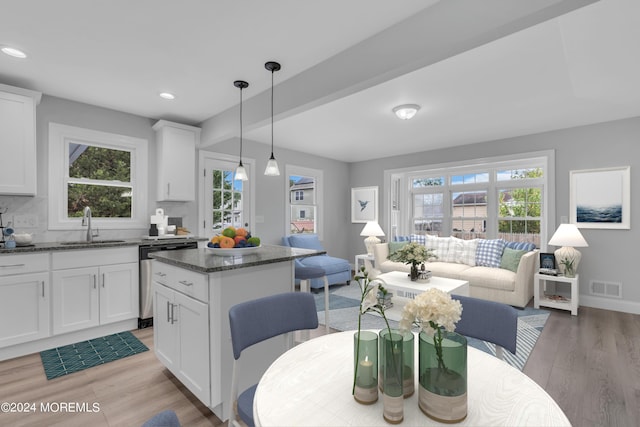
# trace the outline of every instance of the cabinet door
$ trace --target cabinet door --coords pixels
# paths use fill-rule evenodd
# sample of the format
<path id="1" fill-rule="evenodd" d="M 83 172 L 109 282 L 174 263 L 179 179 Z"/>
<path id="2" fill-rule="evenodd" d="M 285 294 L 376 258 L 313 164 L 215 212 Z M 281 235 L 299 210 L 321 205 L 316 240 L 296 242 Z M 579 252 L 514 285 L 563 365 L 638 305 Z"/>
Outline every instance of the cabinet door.
<path id="1" fill-rule="evenodd" d="M 50 309 L 50 296 L 49 277 L 48 273 L 37 273 L 11 276 L 0 277 L 0 348 L 30 341 L 50 336 L 50 323 L 49 319 Z"/>
<path id="2" fill-rule="evenodd" d="M 158 201 L 195 201 L 195 160 L 196 146 L 200 129 L 188 126 L 161 121 L 153 127 L 157 130 L 158 188 Z"/>
<path id="3" fill-rule="evenodd" d="M 179 331 L 179 366 L 177 375 L 186 387 L 203 402 L 210 406 L 210 382 L 209 341 L 210 343 L 208 305 L 183 294 L 175 292 L 175 302 L 177 306 L 177 311 L 174 315 L 174 325 Z"/>
<path id="4" fill-rule="evenodd" d="M 174 326 L 174 321 L 172 315 L 175 316 L 176 308 L 173 300 L 175 292 L 168 288 L 154 281 L 154 351 L 159 360 L 168 368 L 173 372 L 178 365 L 178 328 Z"/>
<path id="5" fill-rule="evenodd" d="M 54 334 L 60 334 L 92 327 L 99 325 L 99 304 L 98 277 L 99 271 L 97 267 L 82 268 L 52 271 L 52 290 L 53 330 Z"/>
<path id="6" fill-rule="evenodd" d="M 130 263 L 128 264 L 119 264 L 100 267 L 100 324 L 106 324 L 138 317 L 139 286 L 138 285 L 138 263 Z"/>
<path id="7" fill-rule="evenodd" d="M 11 159 L 3 162 L 0 168 L 0 194 L 36 195 L 36 150 L 35 127 L 35 103 L 33 98 L 12 93 L 0 92 L 0 151 L 5 159 Z"/>

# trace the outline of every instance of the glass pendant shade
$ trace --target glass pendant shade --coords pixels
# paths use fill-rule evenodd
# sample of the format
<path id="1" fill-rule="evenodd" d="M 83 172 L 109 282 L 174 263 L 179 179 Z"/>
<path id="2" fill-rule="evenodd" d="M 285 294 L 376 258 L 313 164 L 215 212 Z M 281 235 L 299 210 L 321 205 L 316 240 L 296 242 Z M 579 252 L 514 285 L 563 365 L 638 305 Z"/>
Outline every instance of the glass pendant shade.
<path id="1" fill-rule="evenodd" d="M 239 116 L 240 130 L 240 142 L 239 163 L 235 171 L 235 175 L 234 179 L 237 180 L 248 181 L 248 176 L 242 162 L 242 145 L 243 141 L 242 134 L 242 114 L 243 110 L 242 95 L 242 90 L 248 87 L 249 85 L 246 81 L 238 80 L 234 82 L 234 86 L 240 89 L 240 112 Z"/>
<path id="2" fill-rule="evenodd" d="M 280 174 L 279 168 L 276 160 L 272 153 L 270 158 L 267 163 L 267 164 L 264 175 L 268 176 L 279 176 Z"/>
<path id="3" fill-rule="evenodd" d="M 273 76 L 275 71 L 279 71 L 281 69 L 281 65 L 278 62 L 270 61 L 265 64 L 265 68 L 269 71 L 271 71 L 271 139 L 271 155 L 267 163 L 265 170 L 264 175 L 269 176 L 279 176 L 280 174 L 279 168 L 273 152 L 274 151 L 273 134 L 274 105 L 274 89 Z"/>

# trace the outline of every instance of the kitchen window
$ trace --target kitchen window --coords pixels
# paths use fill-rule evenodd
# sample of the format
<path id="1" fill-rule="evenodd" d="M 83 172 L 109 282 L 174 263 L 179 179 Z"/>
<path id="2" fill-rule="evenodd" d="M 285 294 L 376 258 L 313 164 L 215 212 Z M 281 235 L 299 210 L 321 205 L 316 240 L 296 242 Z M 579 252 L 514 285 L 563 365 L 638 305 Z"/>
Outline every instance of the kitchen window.
<path id="1" fill-rule="evenodd" d="M 107 229 L 124 228 L 145 228 L 148 222 L 146 217 L 147 193 L 147 140 L 51 123 L 49 129 L 49 168 L 51 178 L 49 182 L 49 229 L 81 229 L 81 217 L 85 206 L 91 207 L 94 227 Z"/>

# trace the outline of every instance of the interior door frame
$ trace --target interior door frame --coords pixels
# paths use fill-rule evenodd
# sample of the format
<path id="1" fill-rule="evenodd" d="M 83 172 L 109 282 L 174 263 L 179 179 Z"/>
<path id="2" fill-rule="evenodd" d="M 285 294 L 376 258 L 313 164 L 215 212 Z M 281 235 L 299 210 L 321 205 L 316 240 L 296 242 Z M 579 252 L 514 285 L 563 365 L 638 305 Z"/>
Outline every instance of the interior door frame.
<path id="1" fill-rule="evenodd" d="M 207 215 L 206 210 L 206 196 L 205 192 L 207 184 L 205 174 L 207 161 L 218 161 L 231 162 L 235 164 L 239 163 L 239 158 L 235 156 L 211 151 L 199 150 L 199 159 L 198 168 L 199 172 L 198 185 L 198 235 L 205 237 L 212 237 L 212 231 L 206 227 Z M 244 182 L 243 191 L 243 197 L 247 197 L 246 193 L 248 189 L 249 210 L 243 210 L 244 221 L 249 224 L 248 229 L 255 230 L 255 183 L 256 179 L 255 172 L 255 159 L 245 158 L 243 155 L 243 161 L 249 180 Z"/>

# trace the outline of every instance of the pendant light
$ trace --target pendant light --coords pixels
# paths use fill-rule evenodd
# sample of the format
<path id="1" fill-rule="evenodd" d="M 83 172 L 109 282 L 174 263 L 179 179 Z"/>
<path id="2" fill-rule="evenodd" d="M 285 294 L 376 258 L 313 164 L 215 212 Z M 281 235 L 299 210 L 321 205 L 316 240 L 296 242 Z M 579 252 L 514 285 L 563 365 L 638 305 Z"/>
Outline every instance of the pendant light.
<path id="1" fill-rule="evenodd" d="M 239 163 L 235 171 L 235 180 L 247 181 L 248 177 L 245 169 L 242 162 L 242 144 L 243 140 L 242 135 L 242 105 L 243 107 L 242 98 L 242 90 L 248 87 L 249 85 L 246 81 L 238 80 L 234 82 L 234 86 L 240 89 L 240 122 L 240 144 Z"/>
<path id="2" fill-rule="evenodd" d="M 269 71 L 271 71 L 271 155 L 268 161 L 264 174 L 268 176 L 279 176 L 280 174 L 279 168 L 273 152 L 274 147 L 273 136 L 273 129 L 274 107 L 274 89 L 273 76 L 275 71 L 279 71 L 281 69 L 281 65 L 277 62 L 270 61 L 265 63 L 265 68 Z"/>

